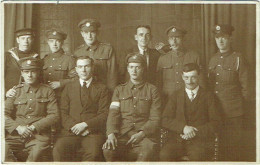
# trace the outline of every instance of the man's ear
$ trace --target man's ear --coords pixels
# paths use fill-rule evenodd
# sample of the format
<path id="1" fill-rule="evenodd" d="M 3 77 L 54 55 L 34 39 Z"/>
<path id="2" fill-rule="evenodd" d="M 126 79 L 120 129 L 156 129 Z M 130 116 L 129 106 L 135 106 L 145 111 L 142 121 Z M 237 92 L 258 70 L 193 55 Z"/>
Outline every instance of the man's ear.
<path id="1" fill-rule="evenodd" d="M 84 37 L 84 32 L 82 31 L 80 31 L 82 37 Z"/>
<path id="2" fill-rule="evenodd" d="M 19 37 L 16 37 L 16 41 L 19 45 Z"/>
<path id="3" fill-rule="evenodd" d="M 134 37 L 137 42 L 138 38 L 137 34 L 134 35 L 134 36 Z"/>

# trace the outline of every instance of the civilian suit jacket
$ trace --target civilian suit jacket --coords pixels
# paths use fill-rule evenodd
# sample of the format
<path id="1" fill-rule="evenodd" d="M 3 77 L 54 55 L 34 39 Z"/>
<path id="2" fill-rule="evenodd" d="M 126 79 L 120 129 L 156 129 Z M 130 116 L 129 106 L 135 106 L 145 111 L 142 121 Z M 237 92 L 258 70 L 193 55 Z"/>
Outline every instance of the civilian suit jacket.
<path id="1" fill-rule="evenodd" d="M 154 85 L 157 83 L 155 83 L 156 79 L 156 72 L 158 60 L 160 56 L 160 53 L 155 49 L 153 49 L 147 48 L 147 53 L 149 56 L 149 66 L 145 75 L 146 77 L 147 82 L 148 82 Z M 124 52 L 122 60 L 119 64 L 120 64 L 120 79 L 121 83 L 124 83 L 128 81 L 129 79 L 129 75 L 127 71 L 127 69 L 126 56 L 130 53 L 139 52 L 139 50 L 137 46 L 134 47 Z"/>
<path id="2" fill-rule="evenodd" d="M 196 111 L 192 112 L 191 113 L 189 126 L 197 127 L 198 131 L 195 137 L 191 140 L 199 140 L 203 141 L 213 137 L 218 128 L 220 119 L 219 108 L 217 107 L 214 95 L 204 89 L 200 87 L 196 97 L 197 99 L 197 107 Z M 175 91 L 168 101 L 164 110 L 162 118 L 162 127 L 169 129 L 169 134 L 178 140 L 183 140 L 180 138 L 180 134 L 183 134 L 184 125 L 188 125 L 185 118 L 185 98 L 186 92 L 184 88 L 180 88 L 182 89 Z"/>
<path id="3" fill-rule="evenodd" d="M 90 99 L 88 104 L 84 109 L 81 102 L 80 94 L 81 86 L 78 79 L 66 84 L 61 96 L 61 101 L 60 105 L 61 115 L 62 127 L 61 134 L 66 136 L 67 135 L 75 135 L 69 131 L 74 125 L 82 122 L 86 122 L 89 130 L 93 133 L 93 132 L 97 133 L 104 132 L 105 134 L 105 125 L 107 117 L 110 101 L 108 90 L 105 85 L 93 80 L 88 88 Z"/>

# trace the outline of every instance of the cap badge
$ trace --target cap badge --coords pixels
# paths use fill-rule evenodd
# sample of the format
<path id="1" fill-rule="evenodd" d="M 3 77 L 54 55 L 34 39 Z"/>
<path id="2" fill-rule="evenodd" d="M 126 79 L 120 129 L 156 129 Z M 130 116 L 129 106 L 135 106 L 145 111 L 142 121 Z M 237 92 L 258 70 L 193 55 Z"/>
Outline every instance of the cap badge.
<path id="1" fill-rule="evenodd" d="M 216 30 L 220 30 L 221 29 L 220 26 L 216 26 Z"/>
<path id="2" fill-rule="evenodd" d="M 88 23 L 87 21 L 86 26 L 89 27 L 90 25 L 89 21 Z"/>
<path id="3" fill-rule="evenodd" d="M 57 35 L 57 32 L 55 31 L 54 30 L 53 35 Z"/>
<path id="4" fill-rule="evenodd" d="M 31 60 L 27 60 L 27 64 L 29 65 L 33 62 Z"/>
<path id="5" fill-rule="evenodd" d="M 174 28 L 173 27 L 172 32 L 176 32 L 176 28 Z"/>

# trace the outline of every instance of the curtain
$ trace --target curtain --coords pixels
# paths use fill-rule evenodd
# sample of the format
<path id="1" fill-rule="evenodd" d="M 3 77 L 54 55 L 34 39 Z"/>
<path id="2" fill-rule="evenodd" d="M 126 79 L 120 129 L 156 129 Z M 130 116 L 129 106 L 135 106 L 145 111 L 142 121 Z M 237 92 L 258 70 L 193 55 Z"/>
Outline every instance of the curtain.
<path id="1" fill-rule="evenodd" d="M 4 50 L 6 51 L 11 48 L 15 46 L 16 44 L 14 32 L 18 29 L 25 28 L 31 28 L 32 26 L 32 4 L 5 4 L 4 7 L 5 18 L 4 23 L 5 32 L 4 35 Z"/>

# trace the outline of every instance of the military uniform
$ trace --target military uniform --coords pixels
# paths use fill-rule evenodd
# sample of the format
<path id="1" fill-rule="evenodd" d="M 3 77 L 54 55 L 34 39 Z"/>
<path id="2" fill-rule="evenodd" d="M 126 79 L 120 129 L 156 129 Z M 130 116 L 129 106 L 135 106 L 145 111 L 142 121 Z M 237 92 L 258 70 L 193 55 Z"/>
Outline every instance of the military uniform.
<path id="1" fill-rule="evenodd" d="M 167 53 L 159 58 L 157 66 L 157 76 L 158 86 L 161 91 L 162 91 L 162 95 L 166 97 L 167 98 L 175 91 L 179 89 L 184 86 L 184 83 L 182 79 L 182 70 L 184 65 L 190 63 L 195 63 L 199 65 L 201 69 L 200 78 L 200 85 L 205 88 L 205 77 L 202 69 L 202 65 L 200 59 L 199 54 L 193 51 L 189 51 L 184 49 L 177 50 L 179 51 L 172 50 Z M 187 32 L 174 26 L 170 26 L 166 31 L 168 35 L 180 36 L 185 34 Z"/>
<path id="2" fill-rule="evenodd" d="M 94 70 L 94 74 L 100 82 L 101 81 L 104 85 L 105 83 L 111 92 L 112 92 L 115 87 L 116 87 L 117 83 L 117 67 L 115 53 L 111 45 L 107 43 L 104 43 L 97 41 L 91 47 L 86 44 L 81 45 L 80 47 L 75 50 L 74 55 L 74 56 L 78 57 L 83 56 L 88 56 L 94 59 L 94 64 L 95 68 Z M 86 19 L 80 22 L 78 26 L 83 30 L 88 29 L 86 30 L 90 29 L 88 28 L 96 30 L 100 27 L 100 23 L 94 20 Z"/>
<path id="3" fill-rule="evenodd" d="M 244 59 L 241 54 L 234 51 L 231 48 L 228 52 L 222 53 L 218 52 L 210 59 L 209 66 L 209 81 L 211 88 L 216 95 L 220 105 L 221 105 L 223 118 L 223 125 L 221 137 L 222 143 L 224 146 L 222 153 L 224 153 L 224 157 L 223 160 L 231 160 L 235 161 L 240 159 L 240 150 L 239 146 L 241 143 L 240 139 L 243 133 L 242 126 L 242 120 L 244 112 L 244 104 L 249 95 L 248 92 L 248 67 Z M 225 34 L 232 35 L 233 27 L 229 25 L 216 25 L 213 31 L 217 35 Z"/>
<path id="4" fill-rule="evenodd" d="M 25 83 L 17 86 L 16 91 L 16 96 L 7 98 L 5 102 L 5 130 L 8 132 L 5 139 L 6 141 L 6 157 L 5 161 L 15 161 L 16 156 L 22 151 L 28 151 L 29 155 L 26 161 L 39 161 L 39 159 L 45 150 L 49 148 L 49 142 L 50 126 L 56 122 L 59 119 L 58 114 L 58 109 L 54 92 L 49 86 L 39 83 L 34 86 L 33 87 Z M 32 136 L 25 138 L 20 137 L 16 129 L 19 126 L 28 126 L 33 125 L 36 131 L 35 130 Z M 31 59 L 31 64 L 27 63 L 30 65 L 34 63 L 33 59 Z"/>
<path id="5" fill-rule="evenodd" d="M 71 72 L 75 67 L 75 60 L 72 55 L 65 53 L 63 49 L 58 50 L 60 51 L 54 53 L 50 53 L 44 56 L 43 61 L 44 61 L 43 72 L 43 82 L 47 84 L 54 81 L 59 81 L 62 87 L 55 89 L 55 94 L 58 100 L 59 100 L 61 93 L 62 90 L 65 85 L 66 84 L 71 81 L 73 76 Z M 48 30 L 46 35 L 48 39 L 54 39 L 65 40 L 67 35 L 64 33 L 55 29 L 50 29 L 52 30 Z"/>
<path id="6" fill-rule="evenodd" d="M 107 122 L 107 135 L 113 133 L 118 135 L 118 145 L 115 150 L 104 149 L 103 152 L 105 157 L 107 161 L 117 161 L 120 157 L 124 159 L 126 155 L 121 155 L 126 153 L 125 150 L 129 151 L 130 159 L 134 159 L 138 161 L 146 161 L 153 160 L 156 156 L 156 150 L 158 146 L 158 140 L 160 124 L 161 114 L 161 100 L 157 88 L 153 85 L 149 83 L 145 82 L 138 85 L 134 85 L 130 79 L 128 83 L 123 84 L 116 87 L 113 95 L 108 117 Z M 140 131 L 144 131 L 145 137 L 141 142 L 135 145 L 131 145 L 127 146 L 125 145 L 132 135 L 137 133 Z M 115 104 L 120 108 L 112 108 Z M 134 56 L 129 58 L 129 59 L 134 58 Z"/>

